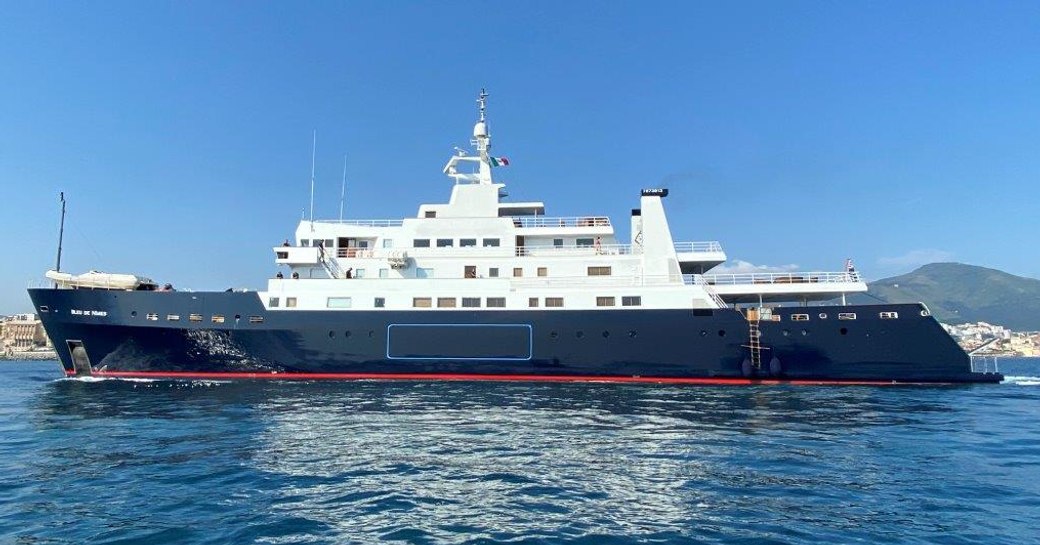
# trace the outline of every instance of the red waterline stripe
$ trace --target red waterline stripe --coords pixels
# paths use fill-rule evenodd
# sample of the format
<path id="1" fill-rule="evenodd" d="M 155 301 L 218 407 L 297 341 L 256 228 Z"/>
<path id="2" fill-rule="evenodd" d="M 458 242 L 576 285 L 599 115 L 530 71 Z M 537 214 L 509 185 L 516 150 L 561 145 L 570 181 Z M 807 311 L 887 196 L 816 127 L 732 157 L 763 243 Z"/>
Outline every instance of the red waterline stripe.
<path id="1" fill-rule="evenodd" d="M 95 371 L 91 376 L 118 378 L 220 379 L 271 380 L 400 380 L 423 381 L 492 381 L 515 382 L 587 382 L 713 385 L 868 385 L 926 384 L 877 380 L 790 380 L 731 378 L 667 377 L 571 375 L 469 374 L 434 373 L 427 374 L 415 373 L 261 373 L 239 372 L 179 372 L 147 371 Z M 75 371 L 66 370 L 66 376 L 75 376 Z"/>

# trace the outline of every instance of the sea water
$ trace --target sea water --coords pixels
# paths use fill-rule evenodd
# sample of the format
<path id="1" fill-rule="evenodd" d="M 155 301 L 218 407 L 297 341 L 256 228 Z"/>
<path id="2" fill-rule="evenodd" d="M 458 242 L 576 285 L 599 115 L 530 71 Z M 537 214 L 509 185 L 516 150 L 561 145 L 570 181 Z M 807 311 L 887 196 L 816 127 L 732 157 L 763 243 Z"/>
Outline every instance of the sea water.
<path id="1" fill-rule="evenodd" d="M 1001 369 L 1014 378 L 1001 385 L 916 387 L 784 386 L 683 387 L 647 385 L 434 382 L 249 382 L 62 379 L 54 362 L 0 363 L 0 544 L 263 543 L 957 543 L 1018 544 L 1040 543 L 1040 360 L 1001 360 Z"/>

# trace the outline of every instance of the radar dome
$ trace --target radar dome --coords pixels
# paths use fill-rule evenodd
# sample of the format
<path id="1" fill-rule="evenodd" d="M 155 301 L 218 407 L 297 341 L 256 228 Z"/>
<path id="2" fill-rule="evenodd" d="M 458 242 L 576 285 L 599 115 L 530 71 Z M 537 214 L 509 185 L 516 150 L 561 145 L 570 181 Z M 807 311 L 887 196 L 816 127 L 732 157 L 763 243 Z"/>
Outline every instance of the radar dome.
<path id="1" fill-rule="evenodd" d="M 480 121 L 475 124 L 473 131 L 473 137 L 486 137 L 488 136 L 486 123 L 484 121 Z"/>

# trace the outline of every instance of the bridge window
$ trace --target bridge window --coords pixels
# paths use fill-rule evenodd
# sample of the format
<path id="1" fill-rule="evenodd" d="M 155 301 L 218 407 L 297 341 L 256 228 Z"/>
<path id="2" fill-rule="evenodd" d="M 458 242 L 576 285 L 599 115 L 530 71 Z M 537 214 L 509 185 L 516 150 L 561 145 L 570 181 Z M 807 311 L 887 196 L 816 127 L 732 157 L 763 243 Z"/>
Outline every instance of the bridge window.
<path id="1" fill-rule="evenodd" d="M 549 307 L 558 308 L 564 306 L 564 299 L 561 297 L 545 297 L 545 307 Z"/>
<path id="2" fill-rule="evenodd" d="M 430 239 L 413 239 L 413 247 L 418 248 L 430 248 Z"/>
<path id="3" fill-rule="evenodd" d="M 425 211 L 424 216 L 426 218 L 436 218 L 436 211 Z"/>
<path id="4" fill-rule="evenodd" d="M 448 298 L 437 298 L 437 308 L 455 308 L 457 301 L 454 297 Z"/>
<path id="5" fill-rule="evenodd" d="M 352 300 L 351 297 L 327 297 L 327 308 L 351 308 L 352 304 Z"/>
<path id="6" fill-rule="evenodd" d="M 607 276 L 611 275 L 611 266 L 589 266 L 587 269 L 587 276 Z"/>
<path id="7" fill-rule="evenodd" d="M 428 308 L 432 306 L 432 302 L 431 298 L 427 297 L 414 297 L 413 300 L 413 307 L 422 308 Z"/>
<path id="8" fill-rule="evenodd" d="M 594 238 L 576 238 L 576 246 L 580 248 L 587 247 L 593 247 L 594 243 Z"/>
<path id="9" fill-rule="evenodd" d="M 611 306 L 615 306 L 615 297 L 601 296 L 596 298 L 596 305 L 599 307 Z"/>
<path id="10" fill-rule="evenodd" d="M 279 259 L 288 259 L 288 252 L 286 251 L 279 251 L 277 252 L 276 253 L 276 258 Z"/>
<path id="11" fill-rule="evenodd" d="M 452 239 L 437 239 L 436 243 L 438 248 L 439 247 L 453 247 L 454 245 L 454 240 Z"/>
<path id="12" fill-rule="evenodd" d="M 504 297 L 488 297 L 486 306 L 489 307 L 502 308 L 506 306 Z"/>
<path id="13" fill-rule="evenodd" d="M 476 247 L 477 243 L 476 239 L 460 239 L 459 244 L 460 247 Z"/>
<path id="14" fill-rule="evenodd" d="M 496 238 L 483 238 L 483 247 L 500 247 L 500 239 Z"/>
<path id="15" fill-rule="evenodd" d="M 622 306 L 641 306 L 641 296 L 622 296 Z"/>

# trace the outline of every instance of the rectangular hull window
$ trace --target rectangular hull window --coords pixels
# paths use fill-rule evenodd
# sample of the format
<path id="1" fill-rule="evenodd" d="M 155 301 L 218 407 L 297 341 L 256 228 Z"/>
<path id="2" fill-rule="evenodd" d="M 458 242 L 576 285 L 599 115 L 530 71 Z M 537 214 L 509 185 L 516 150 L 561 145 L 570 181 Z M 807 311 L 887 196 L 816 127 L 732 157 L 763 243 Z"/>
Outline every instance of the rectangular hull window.
<path id="1" fill-rule="evenodd" d="M 528 324 L 505 324 L 497 325 L 475 324 L 444 325 L 438 324 L 393 324 L 388 327 L 387 348 L 387 357 L 393 359 L 478 359 L 501 360 L 527 360 L 531 358 L 532 343 L 531 328 Z"/>

